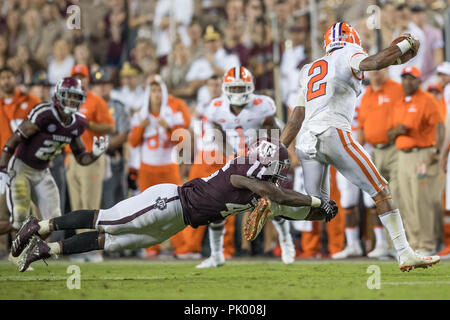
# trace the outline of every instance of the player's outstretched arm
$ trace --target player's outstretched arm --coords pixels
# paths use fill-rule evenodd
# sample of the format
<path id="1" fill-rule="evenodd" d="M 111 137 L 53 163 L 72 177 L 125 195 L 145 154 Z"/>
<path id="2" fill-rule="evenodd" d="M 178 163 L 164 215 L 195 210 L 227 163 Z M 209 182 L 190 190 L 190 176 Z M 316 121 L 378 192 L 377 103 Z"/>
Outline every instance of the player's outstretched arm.
<path id="1" fill-rule="evenodd" d="M 93 152 L 87 152 L 85 148 L 84 144 L 80 136 L 72 140 L 70 144 L 71 149 L 74 155 L 76 160 L 80 165 L 85 166 L 89 165 L 95 161 L 107 150 L 109 143 L 109 138 L 102 137 L 98 138 L 94 136 L 93 148 Z"/>
<path id="2" fill-rule="evenodd" d="M 290 190 L 290 192 L 286 192 L 286 189 L 278 187 L 274 184 L 270 182 L 257 179 L 253 179 L 246 177 L 238 175 L 231 175 L 230 180 L 233 186 L 237 188 L 243 189 L 247 189 L 260 196 L 267 198 L 272 201 L 284 205 L 296 207 L 307 206 L 319 207 L 321 203 L 320 199 L 310 196 L 306 195 Z"/>
<path id="3" fill-rule="evenodd" d="M 401 63 L 404 63 L 409 60 L 415 57 L 420 46 L 420 42 L 416 39 L 409 35 L 405 35 L 401 37 L 396 39 L 389 47 L 382 50 L 376 54 L 365 58 L 362 60 L 358 60 L 359 56 L 351 60 L 351 67 L 356 70 L 363 71 L 379 70 L 387 67 L 394 64 L 398 64 L 399 60 L 397 59 L 401 58 Z"/>

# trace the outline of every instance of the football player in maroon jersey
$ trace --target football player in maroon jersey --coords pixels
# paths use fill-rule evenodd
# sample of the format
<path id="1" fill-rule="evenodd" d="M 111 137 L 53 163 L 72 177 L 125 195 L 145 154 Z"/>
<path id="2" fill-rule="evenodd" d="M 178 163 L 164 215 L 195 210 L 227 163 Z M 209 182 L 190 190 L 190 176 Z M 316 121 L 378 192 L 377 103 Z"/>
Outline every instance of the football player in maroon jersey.
<path id="1" fill-rule="evenodd" d="M 109 251 L 146 247 L 160 243 L 183 229 L 188 225 L 195 227 L 222 220 L 231 215 L 242 213 L 253 209 L 261 196 L 280 206 L 267 206 L 265 213 L 258 216 L 258 224 L 254 227 L 259 230 L 269 217 L 282 216 L 289 219 L 321 220 L 330 221 L 337 213 L 337 205 L 332 201 L 326 201 L 279 187 L 277 183 L 280 179 L 284 179 L 283 170 L 289 166 L 287 149 L 276 141 L 264 138 L 258 140 L 251 146 L 247 155 L 235 158 L 209 177 L 194 179 L 181 186 L 170 184 L 163 184 L 152 186 L 139 195 L 129 198 L 106 210 L 85 210 L 72 212 L 60 217 L 40 221 L 32 216 L 21 229 L 13 246 L 17 255 L 23 251 L 19 265 L 19 271 L 25 271 L 32 262 L 50 257 L 54 255 L 78 253 L 101 249 Z M 95 231 L 79 234 L 59 242 L 47 243 L 41 239 L 54 231 L 80 228 L 95 229 Z"/>
<path id="2" fill-rule="evenodd" d="M 50 161 L 64 149 L 66 145 L 70 146 L 78 162 L 83 165 L 88 165 L 94 161 L 107 150 L 108 138 L 102 137 L 95 141 L 92 152 L 86 152 L 81 136 L 87 125 L 86 118 L 77 111 L 85 99 L 85 92 L 79 79 L 68 77 L 60 80 L 56 86 L 52 101 L 36 105 L 7 142 L 0 157 L 0 193 L 7 192 L 7 203 L 12 216 L 12 227 L 18 231 L 30 214 L 30 205 L 32 200 L 36 204 L 45 219 L 55 218 L 61 215 L 59 195 L 56 184 L 48 168 Z M 13 249 L 12 255 L 17 257 Z"/>

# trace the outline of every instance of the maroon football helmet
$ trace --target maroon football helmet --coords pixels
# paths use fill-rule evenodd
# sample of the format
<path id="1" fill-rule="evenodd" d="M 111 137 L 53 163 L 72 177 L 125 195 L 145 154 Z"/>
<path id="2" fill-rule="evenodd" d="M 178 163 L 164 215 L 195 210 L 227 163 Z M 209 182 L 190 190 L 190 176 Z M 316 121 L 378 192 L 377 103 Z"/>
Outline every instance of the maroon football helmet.
<path id="1" fill-rule="evenodd" d="M 265 171 L 262 175 L 262 180 L 270 180 L 274 182 L 278 180 L 287 180 L 287 177 L 281 173 L 290 167 L 290 163 L 288 157 L 288 150 L 281 142 L 275 139 L 265 138 L 260 138 L 250 145 L 247 155 L 251 162 L 258 161 L 266 167 Z"/>
<path id="2" fill-rule="evenodd" d="M 71 115 L 77 112 L 82 104 L 85 102 L 86 94 L 81 82 L 79 79 L 71 77 L 65 77 L 57 83 L 53 97 L 53 101 L 56 107 L 63 111 L 66 115 Z"/>

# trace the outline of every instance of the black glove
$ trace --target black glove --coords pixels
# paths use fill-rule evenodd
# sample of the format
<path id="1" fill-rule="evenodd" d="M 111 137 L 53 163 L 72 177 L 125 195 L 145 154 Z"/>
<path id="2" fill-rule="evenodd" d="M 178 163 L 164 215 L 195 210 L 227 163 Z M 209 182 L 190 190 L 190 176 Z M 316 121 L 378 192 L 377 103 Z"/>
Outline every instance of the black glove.
<path id="1" fill-rule="evenodd" d="M 334 200 L 328 201 L 321 199 L 321 204 L 319 207 L 319 208 L 324 216 L 325 216 L 325 222 L 329 222 L 330 221 L 337 215 L 338 211 L 338 207 L 335 201 Z"/>

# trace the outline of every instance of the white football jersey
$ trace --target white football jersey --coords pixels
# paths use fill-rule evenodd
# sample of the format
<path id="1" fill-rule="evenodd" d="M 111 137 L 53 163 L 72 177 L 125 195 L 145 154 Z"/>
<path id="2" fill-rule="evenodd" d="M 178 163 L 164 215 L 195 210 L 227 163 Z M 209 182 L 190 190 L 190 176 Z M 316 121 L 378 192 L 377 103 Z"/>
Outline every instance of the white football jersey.
<path id="1" fill-rule="evenodd" d="M 241 154 L 244 152 L 250 141 L 256 138 L 256 135 L 267 118 L 275 115 L 276 111 L 276 105 L 272 98 L 264 95 L 253 95 L 251 100 L 237 116 L 231 111 L 228 99 L 224 96 L 218 98 L 211 101 L 209 108 L 209 112 L 208 119 L 212 122 L 218 124 L 225 133 L 228 144 L 233 147 L 235 154 Z"/>
<path id="2" fill-rule="evenodd" d="M 348 43 L 345 47 L 333 51 L 321 58 L 311 63 L 304 66 L 301 71 L 301 92 L 305 99 L 305 119 L 302 126 L 302 131 L 309 131 L 314 134 L 321 133 L 330 127 L 336 127 L 347 131 L 351 131 L 351 125 L 354 118 L 355 107 L 357 103 L 357 99 L 361 92 L 361 82 L 364 76 L 363 72 L 352 69 L 350 65 L 350 61 L 353 56 L 360 54 L 367 55 L 360 46 L 355 45 Z"/>

